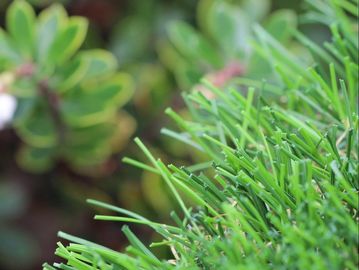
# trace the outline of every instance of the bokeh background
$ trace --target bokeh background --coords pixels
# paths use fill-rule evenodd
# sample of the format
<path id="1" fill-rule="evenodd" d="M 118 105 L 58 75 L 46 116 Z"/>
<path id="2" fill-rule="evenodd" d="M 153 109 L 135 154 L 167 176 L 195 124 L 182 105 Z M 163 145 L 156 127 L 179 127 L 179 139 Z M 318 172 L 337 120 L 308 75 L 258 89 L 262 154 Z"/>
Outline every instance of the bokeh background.
<path id="1" fill-rule="evenodd" d="M 144 157 L 132 142 L 133 137 L 138 136 L 149 146 L 153 153 L 164 161 L 184 165 L 200 159 L 199 154 L 170 139 L 160 135 L 160 128 L 173 125 L 163 113 L 165 108 L 171 106 L 185 115 L 184 105 L 181 98 L 181 87 L 160 51 L 167 40 L 165 28 L 171 20 L 182 19 L 196 27 L 196 8 L 199 1 L 191 0 L 66 0 L 61 1 L 31 0 L 38 12 L 53 2 L 60 2 L 64 4 L 69 14 L 86 16 L 91 22 L 84 48 L 105 48 L 113 52 L 118 58 L 120 69 L 131 74 L 136 82 L 136 91 L 132 100 L 125 108 L 126 113 L 123 117 L 123 138 L 119 138 L 123 149 L 99 168 L 82 174 L 75 172 L 65 164 L 57 164 L 55 168 L 43 175 L 35 175 L 24 172 L 16 165 L 14 152 L 19 148 L 20 140 L 11 128 L 0 130 L 0 269 L 13 269 L 22 270 L 39 269 L 42 262 L 55 260 L 53 253 L 57 240 L 56 233 L 60 230 L 97 242 L 116 249 L 121 249 L 126 246 L 126 241 L 120 231 L 121 224 L 93 221 L 92 217 L 98 209 L 93 209 L 85 203 L 86 198 L 97 199 L 139 212 L 145 216 L 166 223 L 170 210 L 177 208 L 160 178 L 154 175 L 121 163 L 122 157 L 129 156 L 140 160 Z M 271 11 L 283 8 L 301 10 L 302 1 L 273 0 L 270 7 Z M 155 239 L 156 235 L 144 226 L 131 226 L 142 239 L 148 242 Z M 4 27 L 4 15 L 7 5 L 12 1 L 0 0 L 0 25 Z M 317 40 L 322 31 L 306 30 L 316 32 Z M 167 252 L 162 249 L 156 252 Z"/>

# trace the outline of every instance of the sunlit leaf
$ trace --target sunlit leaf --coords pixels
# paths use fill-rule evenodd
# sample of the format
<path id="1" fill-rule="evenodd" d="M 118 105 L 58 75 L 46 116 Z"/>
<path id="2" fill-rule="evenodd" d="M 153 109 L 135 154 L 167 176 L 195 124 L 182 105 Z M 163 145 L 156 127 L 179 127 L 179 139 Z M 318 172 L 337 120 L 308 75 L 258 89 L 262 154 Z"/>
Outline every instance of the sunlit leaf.
<path id="1" fill-rule="evenodd" d="M 56 74 L 52 77 L 50 82 L 55 91 L 59 93 L 64 93 L 79 84 L 84 78 L 89 67 L 89 62 L 81 59 L 79 57 L 75 57 L 75 58 L 60 67 L 56 70 Z"/>
<path id="2" fill-rule="evenodd" d="M 80 88 L 76 91 L 74 91 L 73 95 L 63 102 L 62 113 L 66 122 L 71 126 L 82 127 L 86 127 L 104 122 L 107 119 L 111 119 L 115 115 L 117 108 L 126 103 L 133 93 L 132 81 L 128 74 L 119 73 L 111 79 L 107 80 L 101 85 L 97 86 L 94 88 L 85 90 Z"/>
<path id="3" fill-rule="evenodd" d="M 49 50 L 48 57 L 47 61 L 54 64 L 61 64 L 72 56 L 79 49 L 83 42 L 85 38 L 87 30 L 88 24 L 87 20 L 81 17 L 70 17 L 67 24 L 60 32 L 56 37 Z"/>
<path id="4" fill-rule="evenodd" d="M 288 42 L 289 39 L 292 34 L 294 29 L 296 29 L 297 25 L 297 20 L 295 12 L 291 10 L 278 10 L 272 14 L 266 22 L 265 25 L 266 30 L 274 37 L 281 42 L 284 43 Z"/>
<path id="5" fill-rule="evenodd" d="M 67 15 L 65 9 L 60 5 L 54 5 L 49 8 L 44 10 L 39 16 L 38 23 L 38 31 L 36 47 L 36 57 L 39 62 L 47 66 L 47 58 L 49 55 L 49 50 L 56 37 L 63 29 L 67 22 Z"/>
<path id="6" fill-rule="evenodd" d="M 18 122 L 17 128 L 18 132 L 22 139 L 24 141 L 30 145 L 36 147 L 51 147 L 56 145 L 57 141 L 58 132 L 55 125 L 54 121 L 51 116 L 51 114 L 46 111 L 44 107 L 40 106 L 33 111 L 31 115 L 27 117 L 26 121 Z"/>
<path id="7" fill-rule="evenodd" d="M 13 43 L 6 33 L 0 28 L 0 65 L 2 61 L 6 63 L 3 64 L 8 64 L 11 66 L 10 67 L 21 62 L 21 58 L 15 47 Z"/>
<path id="8" fill-rule="evenodd" d="M 208 40 L 194 29 L 193 27 L 186 23 L 178 21 L 171 23 L 168 29 L 168 34 L 171 41 L 175 48 L 190 61 L 202 65 L 207 65 L 211 66 L 216 67 L 220 66 L 222 62 L 218 55 L 216 51 Z"/>
<path id="9" fill-rule="evenodd" d="M 35 28 L 35 15 L 34 11 L 30 5 L 25 1 L 15 0 L 8 10 L 7 15 L 7 28 L 10 34 L 23 54 L 23 55 L 30 59 L 34 50 Z"/>
<path id="10" fill-rule="evenodd" d="M 105 77 L 109 77 L 116 71 L 117 67 L 117 61 L 114 55 L 104 50 L 96 49 L 98 50 L 92 50 L 80 52 L 78 56 L 81 59 L 79 60 L 87 62 L 87 67 L 85 75 L 81 80 L 87 81 L 99 80 Z"/>
<path id="11" fill-rule="evenodd" d="M 211 7 L 207 15 L 208 17 L 208 30 L 211 35 L 222 48 L 225 54 L 229 55 L 233 55 L 239 51 L 243 52 L 248 51 L 248 39 L 250 32 L 250 25 L 246 15 L 238 6 L 228 3 L 224 1 L 216 1 Z"/>

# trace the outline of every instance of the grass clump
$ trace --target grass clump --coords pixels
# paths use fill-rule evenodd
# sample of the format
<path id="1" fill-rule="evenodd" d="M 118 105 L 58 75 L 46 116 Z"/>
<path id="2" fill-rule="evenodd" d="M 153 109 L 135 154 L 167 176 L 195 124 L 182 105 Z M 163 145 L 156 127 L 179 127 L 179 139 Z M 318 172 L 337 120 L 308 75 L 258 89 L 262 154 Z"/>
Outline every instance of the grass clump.
<path id="1" fill-rule="evenodd" d="M 357 13 L 351 8 L 353 1 L 311 1 L 312 11 L 304 18 L 311 19 L 315 16 L 325 24 L 329 18 L 332 42 L 319 46 L 297 31 L 294 36 L 312 52 L 312 65 L 304 64 L 259 26 L 254 27 L 256 38 L 253 44 L 254 48 L 273 65 L 275 76 L 267 81 L 235 80 L 227 87 L 219 89 L 204 81 L 202 86 L 212 93 L 211 98 L 206 97 L 199 90 L 183 96 L 192 117 L 191 121 L 184 119 L 170 108 L 165 112 L 178 124 L 180 131 L 163 130 L 165 134 L 180 140 L 205 153 L 207 161 L 190 167 L 166 166 L 160 159 L 155 159 L 139 139 L 134 140 L 150 161 L 146 164 L 126 158 L 126 162 L 160 175 L 169 187 L 182 210 L 181 214 L 171 213 L 173 225 L 160 224 L 132 212 L 100 202 L 89 200 L 91 204 L 111 210 L 121 216 L 95 216 L 95 219 L 148 225 L 162 236 L 164 240 L 150 246 L 168 246 L 174 257 L 169 260 L 160 259 L 133 234 L 127 225 L 122 228 L 130 243 L 125 252 L 121 253 L 61 232 L 60 237 L 71 242 L 67 247 L 59 243 L 55 254 L 66 260 L 65 264 L 44 265 L 44 269 L 79 269 L 263 269 L 356 269 L 358 262 L 358 105 L 358 68 Z M 188 206 L 188 197 L 196 204 L 195 209 Z"/>

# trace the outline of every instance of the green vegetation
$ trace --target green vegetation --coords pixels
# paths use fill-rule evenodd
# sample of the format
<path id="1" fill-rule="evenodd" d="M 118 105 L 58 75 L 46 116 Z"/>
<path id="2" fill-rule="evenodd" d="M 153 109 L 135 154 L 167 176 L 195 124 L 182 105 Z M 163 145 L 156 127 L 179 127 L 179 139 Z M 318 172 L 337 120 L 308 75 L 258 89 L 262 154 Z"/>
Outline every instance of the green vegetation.
<path id="1" fill-rule="evenodd" d="M 355 1 L 307 1 L 312 10 L 303 18 L 310 21 L 314 18 L 329 28 L 333 39 L 321 47 L 296 30 L 291 30 L 289 34 L 306 48 L 304 59 L 295 55 L 275 37 L 271 36 L 262 26 L 254 25 L 252 51 L 273 68 L 271 73 L 258 80 L 237 77 L 218 88 L 208 81 L 203 81 L 201 91 L 194 90 L 184 95 L 184 99 L 192 118 L 187 120 L 170 108 L 166 112 L 181 129 L 177 132 L 165 129 L 163 133 L 192 146 L 207 157 L 203 162 L 189 167 L 182 167 L 171 164 L 166 166 L 160 159 L 156 159 L 139 139 L 134 140 L 148 159 L 148 164 L 125 157 L 125 162 L 159 175 L 165 181 L 182 210 L 180 214 L 172 212 L 173 224 L 169 225 L 158 223 L 127 210 L 92 200 L 87 201 L 92 205 L 113 211 L 121 216 L 96 215 L 94 219 L 147 225 L 163 237 L 162 241 L 150 244 L 153 249 L 159 246 L 166 246 L 172 253 L 172 259 L 159 258 L 133 234 L 127 225 L 122 228 L 130 243 L 125 252 L 121 253 L 61 232 L 58 236 L 71 242 L 66 246 L 59 242 L 56 254 L 67 263 L 44 264 L 44 269 L 84 270 L 91 269 L 312 269 L 356 269 L 359 262 L 357 249 L 358 243 L 358 110 L 358 15 Z M 177 43 L 193 34 L 180 22 L 176 27 L 170 27 L 170 37 Z M 210 52 L 200 49 L 187 56 L 198 60 L 217 59 Z M 232 45 L 225 43 L 224 50 Z M 225 42 L 232 42 L 230 36 Z M 221 15 L 228 18 L 226 12 Z"/>
<path id="2" fill-rule="evenodd" d="M 86 168 L 101 165 L 117 148 L 117 143 L 122 135 L 121 126 L 121 114 L 118 110 L 120 106 L 127 102 L 133 91 L 132 80 L 126 73 L 117 73 L 117 61 L 112 54 L 104 50 L 94 50 L 78 51 L 86 36 L 88 21 L 81 17 L 68 17 L 63 7 L 58 4 L 44 10 L 36 19 L 34 9 L 25 1 L 15 1 L 8 9 L 6 20 L 8 34 L 0 29 L 0 73 L 0 82 L 5 91 L 15 96 L 19 102 L 12 125 L 24 143 L 18 154 L 18 161 L 24 168 L 33 172 L 42 172 L 48 170 L 59 160 L 68 162 L 75 170 L 82 171 Z"/>
<path id="3" fill-rule="evenodd" d="M 239 4 L 235 1 L 200 0 L 197 13 L 197 19 L 198 29 L 194 29 L 190 24 L 182 21 L 173 21 L 168 28 L 168 41 L 160 43 L 159 50 L 159 56 L 162 61 L 173 73 L 179 86 L 182 90 L 186 90 L 198 83 L 203 76 L 211 80 L 215 85 L 220 87 L 224 85 L 223 79 L 243 75 L 249 78 L 262 78 L 269 75 L 270 69 L 262 57 L 255 52 L 249 42 L 251 38 L 253 25 L 261 23 L 268 33 L 286 46 L 292 46 L 289 42 L 290 33 L 296 28 L 297 21 L 296 14 L 291 10 L 278 10 L 272 14 L 268 14 L 270 4 L 267 0 L 249 1 L 243 1 Z"/>

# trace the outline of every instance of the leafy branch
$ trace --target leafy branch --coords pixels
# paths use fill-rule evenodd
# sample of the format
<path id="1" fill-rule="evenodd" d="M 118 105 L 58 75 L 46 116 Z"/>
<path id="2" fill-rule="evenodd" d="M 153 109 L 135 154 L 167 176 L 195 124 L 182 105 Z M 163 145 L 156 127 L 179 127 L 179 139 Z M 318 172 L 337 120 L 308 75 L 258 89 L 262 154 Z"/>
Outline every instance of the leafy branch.
<path id="1" fill-rule="evenodd" d="M 7 32 L 0 29 L 0 73 L 4 81 L 2 89 L 17 98 L 17 110 L 11 124 L 24 143 L 17 156 L 17 160 L 22 167 L 33 172 L 43 172 L 50 169 L 60 160 L 67 162 L 74 170 L 85 172 L 84 168 L 99 166 L 109 158 L 112 153 L 119 150 L 113 147 L 113 142 L 120 136 L 118 130 L 121 122 L 119 108 L 127 102 L 133 91 L 132 80 L 127 74 L 117 72 L 117 61 L 111 53 L 103 50 L 95 50 L 79 51 L 86 37 L 88 21 L 81 17 L 68 17 L 63 7 L 59 5 L 54 5 L 44 10 L 36 17 L 34 10 L 26 1 L 16 0 L 9 7 L 6 18 Z"/>

